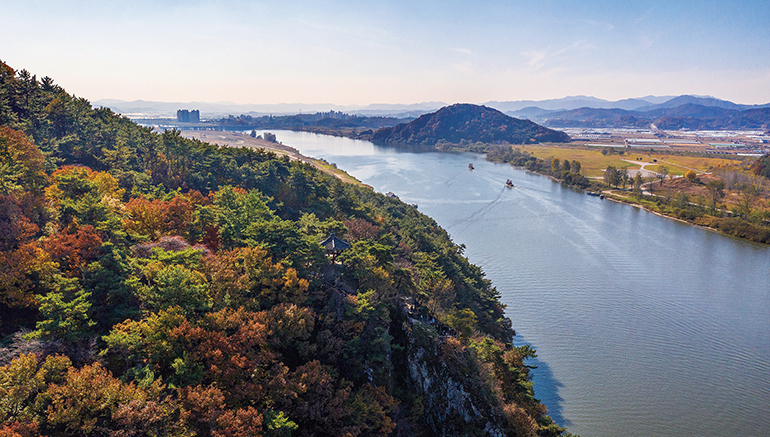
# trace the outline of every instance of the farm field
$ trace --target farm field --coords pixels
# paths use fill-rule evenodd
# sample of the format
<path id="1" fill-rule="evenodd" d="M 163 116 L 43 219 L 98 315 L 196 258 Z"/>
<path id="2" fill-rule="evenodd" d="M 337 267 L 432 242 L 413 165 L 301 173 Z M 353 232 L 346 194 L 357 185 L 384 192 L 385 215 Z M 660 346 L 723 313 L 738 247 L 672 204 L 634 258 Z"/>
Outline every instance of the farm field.
<path id="1" fill-rule="evenodd" d="M 640 153 L 633 150 L 629 153 L 621 148 L 622 155 L 615 151 L 611 154 L 604 155 L 599 148 L 574 145 L 570 146 L 532 145 L 514 146 L 536 157 L 542 159 L 556 158 L 560 160 L 576 160 L 580 162 L 585 176 L 591 178 L 601 177 L 608 166 L 632 170 L 639 169 L 640 166 L 628 161 L 637 161 L 644 163 L 657 161 L 658 165 L 646 166 L 646 170 L 658 171 L 660 164 L 668 167 L 670 175 L 683 175 L 691 168 L 700 173 L 706 172 L 715 167 L 720 166 L 742 164 L 741 159 L 718 157 L 702 157 L 684 156 L 662 153 Z"/>

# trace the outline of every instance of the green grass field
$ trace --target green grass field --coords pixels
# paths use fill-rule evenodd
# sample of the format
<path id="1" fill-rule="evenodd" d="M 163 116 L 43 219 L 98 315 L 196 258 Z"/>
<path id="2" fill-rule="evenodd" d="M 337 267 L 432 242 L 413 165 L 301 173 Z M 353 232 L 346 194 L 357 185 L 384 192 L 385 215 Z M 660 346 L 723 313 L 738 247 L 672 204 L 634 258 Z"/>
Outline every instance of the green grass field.
<path id="1" fill-rule="evenodd" d="M 556 158 L 562 161 L 566 159 L 571 161 L 576 160 L 580 162 L 583 170 L 583 174 L 587 177 L 601 177 L 605 169 L 610 165 L 619 168 L 636 169 L 640 166 L 628 161 L 636 161 L 639 157 L 641 162 L 652 162 L 657 159 L 656 165 L 649 165 L 644 168 L 654 171 L 658 171 L 660 165 L 666 166 L 672 175 L 684 175 L 691 167 L 699 172 L 705 172 L 714 167 L 721 165 L 734 165 L 742 162 L 737 159 L 702 157 L 693 157 L 661 154 L 657 153 L 651 156 L 645 153 L 625 153 L 621 155 L 603 155 L 600 148 L 587 148 L 583 146 L 558 146 L 524 145 L 515 147 L 526 151 L 537 158 L 544 159 Z"/>

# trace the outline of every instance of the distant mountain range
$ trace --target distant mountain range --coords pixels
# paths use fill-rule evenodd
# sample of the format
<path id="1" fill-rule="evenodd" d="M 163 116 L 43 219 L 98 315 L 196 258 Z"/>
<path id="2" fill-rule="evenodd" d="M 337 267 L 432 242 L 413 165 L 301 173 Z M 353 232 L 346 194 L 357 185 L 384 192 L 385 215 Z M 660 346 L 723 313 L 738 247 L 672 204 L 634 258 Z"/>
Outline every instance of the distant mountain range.
<path id="1" fill-rule="evenodd" d="M 177 109 L 199 109 L 204 117 L 210 118 L 231 115 L 292 115 L 302 113 L 326 112 L 331 110 L 368 116 L 391 116 L 403 118 L 411 115 L 414 118 L 426 113 L 435 111 L 449 104 L 444 102 L 426 102 L 411 104 L 386 104 L 378 103 L 366 105 L 340 105 L 324 103 L 313 104 L 301 103 L 255 104 L 238 104 L 230 102 L 163 102 L 139 100 L 135 101 L 127 101 L 111 99 L 103 99 L 92 102 L 94 107 L 107 107 L 118 113 L 126 115 L 135 115 L 153 117 L 175 117 Z M 517 111 L 533 107 L 540 111 L 568 110 L 582 107 L 603 108 L 618 108 L 632 110 L 669 101 L 673 96 L 658 97 L 650 96 L 641 98 L 620 100 L 614 102 L 587 96 L 572 96 L 563 98 L 544 100 L 492 101 L 481 104 L 505 112 Z"/>
<path id="2" fill-rule="evenodd" d="M 484 104 L 499 110 L 508 113 L 535 108 L 539 110 L 564 110 L 575 109 L 585 107 L 610 109 L 613 108 L 632 110 L 647 106 L 664 103 L 674 98 L 674 96 L 650 96 L 639 98 L 633 98 L 614 101 L 610 101 L 588 96 L 571 96 L 563 98 L 535 101 L 531 100 L 509 101 L 491 101 Z"/>
<path id="3" fill-rule="evenodd" d="M 255 104 L 238 104 L 230 102 L 163 102 L 138 100 L 134 101 L 126 101 L 110 99 L 92 101 L 92 107 L 107 107 L 117 113 L 125 115 L 132 119 L 143 118 L 175 118 L 177 109 L 199 109 L 202 119 L 215 119 L 232 115 L 247 115 L 256 116 L 271 115 L 275 116 L 303 114 L 333 111 L 365 116 L 387 116 L 399 118 L 415 118 L 421 115 L 435 110 L 447 104 L 442 102 L 428 102 L 412 104 L 381 104 L 359 105 L 342 105 L 322 103 L 311 104 L 301 103 Z"/>
<path id="4" fill-rule="evenodd" d="M 677 102 L 652 105 L 637 110 L 584 108 L 535 114 L 531 118 L 551 127 L 582 127 L 647 128 L 653 125 L 660 129 L 672 130 L 683 129 L 697 130 L 712 129 L 751 129 L 766 130 L 770 129 L 770 105 L 756 106 L 736 105 L 730 102 L 716 101 L 721 106 L 708 106 L 696 103 L 684 103 L 674 106 Z M 684 102 L 693 101 L 688 99 L 679 99 Z"/>
<path id="5" fill-rule="evenodd" d="M 457 104 L 439 109 L 433 113 L 423 115 L 409 123 L 404 123 L 391 127 L 381 128 L 372 135 L 371 142 L 396 146 L 403 145 L 434 146 L 441 143 L 464 144 L 505 142 L 515 144 L 545 142 L 568 142 L 571 138 L 564 133 L 546 128 L 528 120 L 522 120 L 508 116 L 497 110 L 490 107 L 467 104 Z"/>
<path id="6" fill-rule="evenodd" d="M 512 117 L 526 119 L 553 127 L 647 127 L 655 123 L 659 128 L 672 129 L 688 128 L 693 129 L 767 129 L 770 121 L 765 110 L 770 107 L 770 103 L 762 105 L 742 105 L 708 96 L 683 95 L 679 96 L 650 96 L 612 101 L 586 96 L 573 96 L 550 100 L 490 101 L 482 105 L 500 111 Z M 247 105 L 228 102 L 168 102 L 105 100 L 93 101 L 93 107 L 103 106 L 132 118 L 175 118 L 177 109 L 199 109 L 203 119 L 212 119 L 230 115 L 289 115 L 333 111 L 369 117 L 382 116 L 401 118 L 415 118 L 448 105 L 443 102 L 427 102 L 412 104 L 381 104 L 359 105 L 311 104 L 294 103 Z"/>

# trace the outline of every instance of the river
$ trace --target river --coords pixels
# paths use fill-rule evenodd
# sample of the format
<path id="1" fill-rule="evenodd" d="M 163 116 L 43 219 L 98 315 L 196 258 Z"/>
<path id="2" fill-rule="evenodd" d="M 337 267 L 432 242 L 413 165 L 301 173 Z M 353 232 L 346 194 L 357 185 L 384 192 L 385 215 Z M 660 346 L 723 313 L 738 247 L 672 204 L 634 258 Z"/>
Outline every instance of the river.
<path id="1" fill-rule="evenodd" d="M 746 242 L 655 215 L 638 208 L 601 199 L 562 186 L 547 178 L 505 165 L 486 162 L 480 154 L 404 153 L 362 141 L 298 132 L 274 131 L 278 140 L 308 156 L 327 159 L 379 192 L 394 191 L 404 202 L 418 204 L 419 210 L 435 219 L 449 233 L 456 244 L 465 244 L 468 259 L 481 267 L 499 291 L 517 334 L 515 344 L 531 344 L 539 351 L 534 374 L 535 395 L 545 403 L 553 419 L 580 436 L 770 436 L 770 247 Z M 503 183 L 510 177 L 516 186 L 507 190 Z"/>

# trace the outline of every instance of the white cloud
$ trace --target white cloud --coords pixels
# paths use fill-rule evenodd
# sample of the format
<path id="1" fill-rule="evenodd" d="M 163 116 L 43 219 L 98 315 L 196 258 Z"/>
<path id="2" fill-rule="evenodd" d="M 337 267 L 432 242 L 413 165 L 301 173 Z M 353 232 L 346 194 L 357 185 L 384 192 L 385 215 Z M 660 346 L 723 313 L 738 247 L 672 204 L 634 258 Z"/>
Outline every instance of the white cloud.
<path id="1" fill-rule="evenodd" d="M 544 65 L 544 61 L 546 57 L 546 51 L 528 51 L 520 53 L 527 58 L 526 64 L 528 65 L 530 69 L 534 69 L 535 70 L 539 69 Z"/>

